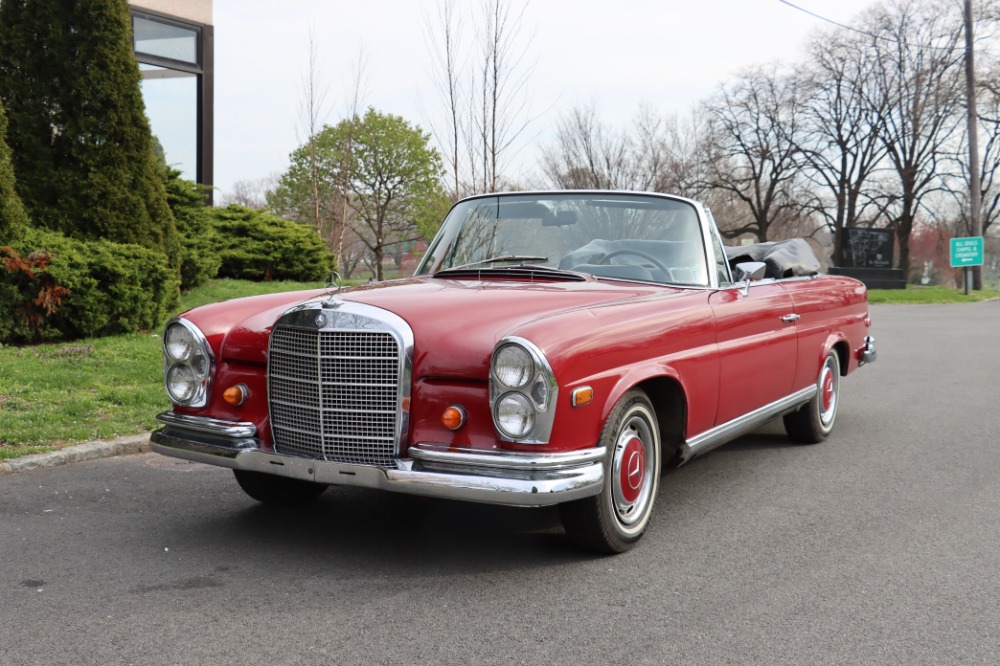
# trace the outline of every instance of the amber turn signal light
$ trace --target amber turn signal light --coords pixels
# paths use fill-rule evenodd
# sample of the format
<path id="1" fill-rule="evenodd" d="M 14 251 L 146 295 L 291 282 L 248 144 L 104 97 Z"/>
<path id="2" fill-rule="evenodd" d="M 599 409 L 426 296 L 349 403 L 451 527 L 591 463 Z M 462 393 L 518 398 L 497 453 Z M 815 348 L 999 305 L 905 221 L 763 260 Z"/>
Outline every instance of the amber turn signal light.
<path id="1" fill-rule="evenodd" d="M 243 384 L 237 384 L 226 389 L 223 394 L 223 398 L 226 403 L 232 406 L 237 407 L 244 405 L 247 401 L 249 397 L 249 390 L 247 386 Z"/>
<path id="2" fill-rule="evenodd" d="M 584 386 L 576 389 L 572 392 L 572 396 L 571 398 L 573 407 L 579 407 L 588 404 L 593 400 L 594 394 L 592 387 Z"/>
<path id="3" fill-rule="evenodd" d="M 459 429 L 464 425 L 466 417 L 466 412 L 461 406 L 453 405 L 445 409 L 441 417 L 441 423 L 450 430 L 454 431 Z"/>

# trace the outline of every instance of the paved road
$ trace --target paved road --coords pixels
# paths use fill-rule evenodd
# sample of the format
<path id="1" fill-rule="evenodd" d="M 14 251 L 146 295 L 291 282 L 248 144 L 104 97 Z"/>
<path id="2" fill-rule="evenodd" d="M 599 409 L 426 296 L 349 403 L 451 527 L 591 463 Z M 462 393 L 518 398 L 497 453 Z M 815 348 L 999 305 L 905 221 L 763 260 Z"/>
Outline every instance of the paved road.
<path id="1" fill-rule="evenodd" d="M 316 506 L 294 516 L 259 507 L 240 493 L 228 472 L 145 454 L 76 464 L 0 478 L 0 653 L 1 664 L 665 664 L 1000 664 L 1000 338 L 1000 301 L 971 305 L 873 307 L 881 359 L 846 380 L 837 428 L 832 440 L 814 447 L 792 447 L 771 426 L 665 475 L 653 524 L 640 547 L 620 557 L 594 557 L 576 552 L 566 544 L 555 512 L 478 506 L 335 488 Z"/>

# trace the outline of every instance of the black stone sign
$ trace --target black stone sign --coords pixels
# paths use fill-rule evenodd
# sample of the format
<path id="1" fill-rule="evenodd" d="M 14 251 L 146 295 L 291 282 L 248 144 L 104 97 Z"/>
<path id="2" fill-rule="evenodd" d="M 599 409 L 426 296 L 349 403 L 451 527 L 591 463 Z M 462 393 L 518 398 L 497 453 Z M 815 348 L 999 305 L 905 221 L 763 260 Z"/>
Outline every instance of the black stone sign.
<path id="1" fill-rule="evenodd" d="M 887 269 L 892 267 L 893 262 L 894 232 L 890 229 L 879 229 L 851 227 L 844 229 L 845 237 L 843 263 L 844 267 L 871 268 L 880 268 Z"/>

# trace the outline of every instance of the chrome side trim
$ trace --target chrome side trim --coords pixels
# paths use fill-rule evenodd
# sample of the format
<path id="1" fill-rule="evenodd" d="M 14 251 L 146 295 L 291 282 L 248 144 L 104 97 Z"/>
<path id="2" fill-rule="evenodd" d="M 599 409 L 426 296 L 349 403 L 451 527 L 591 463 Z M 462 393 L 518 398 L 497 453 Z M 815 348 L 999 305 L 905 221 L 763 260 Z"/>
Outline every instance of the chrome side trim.
<path id="1" fill-rule="evenodd" d="M 711 429 L 687 441 L 681 448 L 681 461 L 686 462 L 715 448 L 751 430 L 776 417 L 793 410 L 812 399 L 817 392 L 817 385 L 812 385 L 782 399 Z"/>

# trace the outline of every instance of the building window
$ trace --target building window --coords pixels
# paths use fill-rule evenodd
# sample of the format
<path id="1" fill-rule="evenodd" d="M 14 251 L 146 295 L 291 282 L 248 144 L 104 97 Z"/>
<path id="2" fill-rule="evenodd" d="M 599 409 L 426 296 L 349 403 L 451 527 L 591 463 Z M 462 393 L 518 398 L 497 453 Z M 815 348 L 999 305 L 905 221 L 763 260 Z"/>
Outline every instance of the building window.
<path id="1" fill-rule="evenodd" d="M 134 41 L 134 49 L 137 53 L 160 58 L 164 58 L 193 65 L 199 65 L 198 52 L 198 42 L 199 32 L 198 28 L 191 28 L 174 25 L 136 15 L 133 19 Z"/>
<path id="2" fill-rule="evenodd" d="M 168 165 L 180 170 L 185 178 L 197 180 L 198 166 L 198 75 L 140 62 L 140 70 L 142 74 L 142 91 L 148 117 L 155 139 L 154 144 Z"/>
<path id="3" fill-rule="evenodd" d="M 134 51 L 142 73 L 142 91 L 147 113 L 157 149 L 161 151 L 167 164 L 180 170 L 183 177 L 207 185 L 212 185 L 212 89 L 213 81 L 212 26 L 190 22 L 133 7 L 132 14 Z"/>

